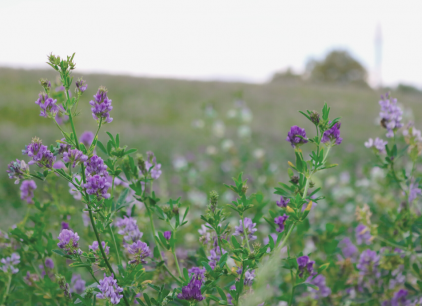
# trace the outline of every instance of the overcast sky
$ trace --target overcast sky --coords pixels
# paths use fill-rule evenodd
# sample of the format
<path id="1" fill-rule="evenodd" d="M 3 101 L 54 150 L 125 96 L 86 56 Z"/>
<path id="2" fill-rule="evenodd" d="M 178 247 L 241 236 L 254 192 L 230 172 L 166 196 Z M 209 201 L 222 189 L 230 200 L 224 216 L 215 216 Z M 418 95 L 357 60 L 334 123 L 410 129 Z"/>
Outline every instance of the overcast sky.
<path id="1" fill-rule="evenodd" d="M 402 81 L 422 87 L 422 17 L 422 1 L 387 1 L 355 0 L 351 1 L 327 0 L 292 1 L 272 0 L 214 0 L 206 1 L 196 0 L 100 1 L 86 0 L 80 1 L 44 0 L 0 0 L 0 66 L 34 68 L 45 67 L 46 55 L 51 52 L 63 56 L 76 52 L 77 69 L 81 72 L 95 72 L 120 73 L 144 76 L 202 79 L 238 80 L 252 82 L 265 82 L 277 71 L 291 67 L 298 72 L 303 71 L 306 61 L 311 57 L 320 58 L 333 48 L 347 49 L 366 66 L 370 72 L 374 70 L 375 62 L 374 40 L 377 24 L 381 25 L 383 42 L 382 55 L 382 79 L 385 84 L 392 85 Z"/>

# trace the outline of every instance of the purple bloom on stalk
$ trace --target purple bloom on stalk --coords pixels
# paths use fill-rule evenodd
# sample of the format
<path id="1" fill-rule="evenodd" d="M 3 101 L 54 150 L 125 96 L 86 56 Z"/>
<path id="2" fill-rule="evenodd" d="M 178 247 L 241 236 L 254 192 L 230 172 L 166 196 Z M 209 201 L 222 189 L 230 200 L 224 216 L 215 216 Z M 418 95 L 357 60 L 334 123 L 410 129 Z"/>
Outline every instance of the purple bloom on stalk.
<path id="1" fill-rule="evenodd" d="M 315 261 L 310 261 L 308 256 L 302 256 L 297 258 L 297 262 L 299 270 L 299 274 L 298 275 L 301 279 L 306 271 L 308 273 L 311 275 L 312 275 L 316 274 L 313 269 L 313 267 L 315 263 Z"/>
<path id="2" fill-rule="evenodd" d="M 192 301 L 193 300 L 200 301 L 204 300 L 204 298 L 201 293 L 201 291 L 202 281 L 197 279 L 195 278 L 196 277 L 192 278 L 188 285 L 182 288 L 182 293 L 178 294 L 177 298 L 184 300 L 188 300 Z"/>
<path id="3" fill-rule="evenodd" d="M 394 131 L 402 127 L 404 125 L 401 123 L 403 112 L 397 104 L 397 99 L 390 99 L 388 92 L 385 96 L 381 96 L 379 103 L 381 107 L 380 115 L 381 119 L 381 125 L 388 130 L 387 131 L 386 137 L 390 138 L 394 136 Z"/>
<path id="4" fill-rule="evenodd" d="M 66 168 L 65 164 L 61 161 L 59 160 L 55 162 L 53 166 L 54 169 L 66 169 Z"/>
<path id="5" fill-rule="evenodd" d="M 54 267 L 54 263 L 52 259 L 50 258 L 46 258 L 45 262 L 45 266 L 49 269 L 53 269 Z"/>
<path id="6" fill-rule="evenodd" d="M 75 233 L 71 230 L 65 229 L 63 229 L 58 236 L 59 242 L 57 245 L 60 248 L 65 250 L 69 254 L 78 254 L 82 253 L 80 249 L 79 251 L 78 245 L 79 237 L 77 233 Z"/>
<path id="7" fill-rule="evenodd" d="M 153 152 L 149 151 L 147 153 L 147 158 L 145 162 L 145 168 L 149 171 L 150 168 L 153 167 L 151 170 L 150 175 L 151 173 L 151 178 L 155 180 L 159 178 L 160 177 L 162 173 L 161 168 L 161 164 L 157 164 L 156 159 L 156 158 Z"/>
<path id="8" fill-rule="evenodd" d="M 209 262 L 210 267 L 213 269 L 215 268 L 220 259 L 223 254 L 227 253 L 228 252 L 223 249 L 221 254 L 220 248 L 218 245 L 215 249 L 211 249 L 210 252 L 210 254 L 212 255 L 208 256 Z"/>
<path id="9" fill-rule="evenodd" d="M 277 234 L 273 233 L 270 234 L 270 235 L 272 238 L 274 242 L 275 243 L 276 243 L 278 238 Z M 270 244 L 269 243 L 270 240 L 268 236 L 264 238 L 263 241 L 264 245 Z M 269 248 L 267 248 L 267 253 L 270 253 L 271 251 L 271 249 Z"/>
<path id="10" fill-rule="evenodd" d="M 377 152 L 377 153 L 382 154 L 386 152 L 385 147 L 388 143 L 388 141 L 385 141 L 377 137 L 374 141 L 371 137 L 367 142 L 364 143 L 365 147 L 370 148 L 372 147 L 373 148 L 378 151 Z"/>
<path id="11" fill-rule="evenodd" d="M 286 208 L 290 201 L 290 199 L 288 198 L 284 199 L 282 195 L 280 198 L 280 201 L 276 201 L 277 206 L 280 207 Z"/>
<path id="12" fill-rule="evenodd" d="M 151 252 L 147 244 L 139 240 L 128 246 L 127 250 L 130 254 L 134 255 L 132 260 L 129 261 L 129 264 L 139 264 L 141 263 L 146 264 L 146 258 L 151 256 Z"/>
<path id="13" fill-rule="evenodd" d="M 346 258 L 355 258 L 356 254 L 357 256 L 358 251 L 357 247 L 353 244 L 349 238 L 344 238 L 341 242 L 340 240 L 339 247 L 341 248 L 343 256 Z"/>
<path id="14" fill-rule="evenodd" d="M 103 123 L 110 123 L 114 120 L 111 118 L 109 113 L 113 108 L 111 105 L 112 100 L 108 98 L 107 93 L 107 89 L 104 87 L 100 87 L 97 92 L 94 96 L 94 100 L 92 100 L 89 102 L 92 107 L 91 109 L 93 118 L 96 120 L 100 120 L 100 118 L 103 118 Z"/>
<path id="15" fill-rule="evenodd" d="M 32 180 L 26 180 L 24 181 L 23 181 L 20 187 L 21 195 L 21 199 L 26 201 L 29 204 L 33 204 L 33 200 L 32 199 L 34 196 L 34 191 L 37 187 L 34 181 Z"/>
<path id="16" fill-rule="evenodd" d="M 280 233 L 284 231 L 285 227 L 285 223 L 289 216 L 285 214 L 283 216 L 279 216 L 274 219 L 275 224 L 279 225 L 277 226 L 279 227 L 275 230 Z"/>
<path id="17" fill-rule="evenodd" d="M 340 131 L 341 123 L 339 122 L 337 122 L 329 129 L 325 131 L 321 140 L 322 143 L 325 143 L 330 142 L 337 145 L 341 144 L 342 140 L 343 140 L 340 136 Z"/>
<path id="18" fill-rule="evenodd" d="M 88 86 L 86 82 L 86 81 L 81 78 L 80 78 L 76 81 L 75 86 L 76 84 L 76 90 L 80 92 L 81 93 L 82 93 L 86 90 Z"/>
<path id="19" fill-rule="evenodd" d="M 168 240 L 170 240 L 172 233 L 171 231 L 165 231 L 164 234 L 164 238 Z"/>
<path id="20" fill-rule="evenodd" d="M 193 276 L 197 279 L 199 279 L 203 280 L 205 278 L 205 274 L 206 270 L 205 268 L 193 267 L 192 268 L 188 270 L 189 274 L 189 276 Z"/>
<path id="21" fill-rule="evenodd" d="M 235 226 L 235 231 L 233 235 L 236 236 L 240 236 L 243 241 L 244 235 L 244 229 L 245 228 L 248 239 L 252 241 L 257 239 L 257 236 L 253 235 L 257 230 L 256 227 L 255 229 L 256 223 L 255 222 L 254 224 L 250 218 L 244 218 L 244 228 L 243 229 L 243 225 L 242 220 L 239 220 L 240 225 L 239 226 Z"/>
<path id="22" fill-rule="evenodd" d="M 40 106 L 41 110 L 40 115 L 46 118 L 50 117 L 55 117 L 59 110 L 58 106 L 56 104 L 57 100 L 49 97 L 48 94 L 44 93 L 40 93 L 38 98 L 35 102 L 36 104 Z"/>
<path id="23" fill-rule="evenodd" d="M 123 237 L 126 242 L 135 242 L 139 240 L 140 240 L 143 235 L 143 234 L 139 229 L 137 225 L 137 220 L 131 217 L 127 218 L 129 217 L 124 216 L 124 218 L 117 221 L 115 224 L 119 229 L 118 234 L 123 235 L 125 236 Z"/>
<path id="24" fill-rule="evenodd" d="M 422 191 L 419 187 L 418 189 L 418 184 L 416 184 L 412 182 L 409 187 L 409 193 L 408 200 L 409 204 L 413 202 L 417 197 L 417 196 L 422 194 Z"/>
<path id="25" fill-rule="evenodd" d="M 84 162 L 85 168 L 86 166 L 85 173 L 86 175 L 93 176 L 97 174 L 99 175 L 108 176 L 107 167 L 104 163 L 103 159 L 97 156 L 98 155 L 93 155 L 90 159 Z"/>
<path id="26" fill-rule="evenodd" d="M 77 274 L 73 274 L 71 280 L 71 288 L 70 293 L 74 292 L 78 294 L 82 294 L 85 290 L 85 286 L 86 282 L 81 278 L 81 275 Z"/>
<path id="27" fill-rule="evenodd" d="M 10 179 L 16 179 L 15 184 L 19 183 L 19 180 L 21 180 L 25 178 L 26 174 L 30 173 L 29 172 L 29 167 L 25 162 L 24 160 L 19 161 L 21 160 L 16 159 L 16 161 L 12 161 L 8 164 L 6 172 L 7 172 Z"/>
<path id="28" fill-rule="evenodd" d="M 24 147 L 26 148 L 21 152 L 25 155 L 29 155 L 27 156 L 32 157 L 32 160 L 27 165 L 36 164 L 40 167 L 43 167 L 52 168 L 52 165 L 56 158 L 47 148 L 47 146 L 42 145 L 42 144 L 41 140 L 37 138 L 33 138 L 32 142 L 28 145 Z"/>
<path id="29" fill-rule="evenodd" d="M 320 290 L 316 290 L 311 288 L 311 290 L 314 294 L 314 297 L 318 299 L 329 296 L 331 294 L 331 290 L 326 284 L 326 280 L 324 276 L 320 274 L 314 278 L 311 276 L 305 281 L 318 287 L 319 289 Z"/>
<path id="30" fill-rule="evenodd" d="M 253 281 L 255 277 L 255 270 L 251 270 L 253 271 L 246 271 L 244 277 L 245 277 L 244 281 L 244 285 L 248 286 L 252 286 Z"/>
<path id="31" fill-rule="evenodd" d="M 18 273 L 19 269 L 14 267 L 14 265 L 18 265 L 20 262 L 20 255 L 17 253 L 12 253 L 10 257 L 2 258 L 0 261 L 3 265 L 0 268 L 4 273 L 9 273 L 14 274 Z"/>
<path id="32" fill-rule="evenodd" d="M 66 142 L 65 138 L 62 138 L 59 143 L 59 148 L 58 152 L 59 154 L 63 154 L 65 152 L 69 151 L 72 147 L 71 145 Z"/>
<path id="33" fill-rule="evenodd" d="M 63 107 L 59 105 L 58 108 L 59 109 L 55 117 L 55 121 L 60 125 L 65 121 L 66 121 L 70 118 L 65 114 L 64 108 Z"/>
<path id="34" fill-rule="evenodd" d="M 303 129 L 297 126 L 292 126 L 290 130 L 286 139 L 286 141 L 288 141 L 291 143 L 292 147 L 298 147 L 303 144 L 307 143 L 308 141 L 306 138 L 306 134 L 305 129 Z"/>
<path id="35" fill-rule="evenodd" d="M 83 143 L 87 149 L 91 145 L 95 137 L 93 132 L 89 131 L 84 131 L 80 137 L 79 141 Z"/>
<path id="36" fill-rule="evenodd" d="M 103 198 L 107 199 L 111 196 L 110 195 L 107 191 L 111 185 L 107 180 L 107 178 L 99 175 L 96 175 L 92 176 L 88 176 L 87 179 L 87 183 L 82 185 L 85 189 L 86 187 L 86 192 L 91 195 L 96 195 L 98 199 L 99 198 Z"/>
<path id="37" fill-rule="evenodd" d="M 89 245 L 89 249 L 93 251 L 93 252 L 97 252 L 98 249 L 99 251 L 99 246 L 98 241 L 93 241 L 92 245 Z M 106 255 L 110 255 L 109 254 L 110 247 L 105 245 L 107 244 L 103 241 L 102 240 L 101 244 Z"/>
<path id="38" fill-rule="evenodd" d="M 68 223 L 63 221 L 62 223 L 61 221 L 61 227 L 62 231 L 64 229 L 70 229 L 69 226 L 69 224 Z"/>
<path id="39" fill-rule="evenodd" d="M 116 305 L 119 304 L 121 298 L 123 298 L 123 295 L 119 293 L 123 292 L 123 288 L 119 287 L 117 283 L 117 280 L 114 279 L 114 274 L 112 274 L 108 278 L 104 272 L 104 278 L 98 282 L 101 284 L 96 287 L 102 292 L 96 295 L 97 298 L 101 299 L 105 299 L 109 300 L 112 304 Z"/>
<path id="40" fill-rule="evenodd" d="M 395 293 L 391 301 L 391 306 L 405 306 L 410 305 L 410 301 L 406 299 L 407 294 L 408 296 L 408 291 L 404 289 L 400 289 L 399 291 Z"/>
<path id="41" fill-rule="evenodd" d="M 363 275 L 373 275 L 377 277 L 381 276 L 380 275 L 378 271 L 379 262 L 380 260 L 380 256 L 374 251 L 370 251 L 372 250 L 368 249 L 364 251 L 363 251 L 360 256 L 359 261 L 356 267 L 360 270 L 360 274 Z"/>
<path id="42" fill-rule="evenodd" d="M 360 224 L 356 227 L 355 232 L 356 240 L 358 245 L 360 245 L 363 243 L 367 244 L 365 245 L 370 245 L 373 238 L 372 237 L 370 231 L 368 227 L 362 224 Z"/>
<path id="43" fill-rule="evenodd" d="M 72 149 L 68 151 L 63 153 L 63 161 L 66 163 L 72 163 L 72 168 L 75 168 L 76 164 L 85 162 L 88 158 L 88 156 L 84 155 L 82 151 L 76 149 Z"/>

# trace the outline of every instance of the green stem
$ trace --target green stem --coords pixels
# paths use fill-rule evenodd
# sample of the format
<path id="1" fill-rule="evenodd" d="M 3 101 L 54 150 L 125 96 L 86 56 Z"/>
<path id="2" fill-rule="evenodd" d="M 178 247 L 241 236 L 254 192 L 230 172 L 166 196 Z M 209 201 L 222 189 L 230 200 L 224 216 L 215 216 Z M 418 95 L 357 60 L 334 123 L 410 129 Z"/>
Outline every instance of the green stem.
<path id="1" fill-rule="evenodd" d="M 290 228 L 285 237 L 281 243 L 278 248 L 279 251 L 284 247 L 287 242 L 288 239 L 296 224 L 297 223 L 293 223 Z"/>
<path id="2" fill-rule="evenodd" d="M 119 255 L 119 251 L 117 247 L 117 245 L 114 234 L 111 224 L 109 226 L 110 233 L 112 237 L 116 251 L 117 259 L 120 266 L 121 264 L 121 260 Z"/>
<path id="3" fill-rule="evenodd" d="M 248 239 L 246 231 L 244 219 L 243 214 L 242 215 L 242 222 L 243 230 L 246 242 L 249 252 L 251 252 L 251 250 Z M 221 252 L 222 252 L 221 248 L 220 251 Z"/>
<path id="4" fill-rule="evenodd" d="M 179 275 L 180 278 L 183 278 L 183 275 L 180 269 L 177 257 L 175 252 L 175 248 L 172 248 L 172 253 L 174 257 L 174 259 Z M 176 239 L 176 230 L 174 230 L 172 234 L 173 235 L 174 235 L 173 239 Z"/>
<path id="5" fill-rule="evenodd" d="M 12 277 L 12 276 L 9 272 L 8 276 L 9 276 L 7 285 L 5 295 L 4 295 L 2 305 L 4 304 L 5 306 L 6 304 L 7 298 L 9 293 Z"/>
<path id="6" fill-rule="evenodd" d="M 99 284 L 99 282 L 96 277 L 95 277 L 93 272 L 91 268 L 89 267 L 87 267 L 88 270 L 95 281 Z"/>
<path id="7" fill-rule="evenodd" d="M 290 300 L 289 299 L 289 304 L 288 304 L 289 306 L 293 305 L 293 300 L 295 288 L 295 281 L 293 281 L 293 273 L 291 269 L 290 274 L 291 272 L 292 284 L 292 290 Z"/>
<path id="8" fill-rule="evenodd" d="M 326 160 L 326 158 L 327 158 L 329 153 L 331 149 L 331 146 L 328 146 L 327 150 L 323 159 L 322 164 L 324 164 Z"/>

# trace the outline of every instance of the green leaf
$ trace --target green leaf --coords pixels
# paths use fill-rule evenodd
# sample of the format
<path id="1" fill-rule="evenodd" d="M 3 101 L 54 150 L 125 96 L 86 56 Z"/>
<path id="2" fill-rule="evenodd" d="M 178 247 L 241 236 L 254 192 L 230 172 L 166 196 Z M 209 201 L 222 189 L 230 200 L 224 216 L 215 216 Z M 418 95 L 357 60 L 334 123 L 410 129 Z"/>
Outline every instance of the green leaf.
<path id="1" fill-rule="evenodd" d="M 68 266 L 75 267 L 91 267 L 91 264 L 87 263 L 77 262 L 73 262 L 75 263 L 72 263 Z"/>
<path id="2" fill-rule="evenodd" d="M 299 284 L 298 284 L 294 286 L 295 288 L 303 285 L 304 286 L 309 287 L 317 291 L 319 291 L 319 287 L 318 287 L 315 285 L 310 283 L 304 282 Z"/>
<path id="3" fill-rule="evenodd" d="M 107 151 L 103 144 L 98 140 L 97 142 L 97 146 L 104 154 L 108 155 Z"/>
<path id="4" fill-rule="evenodd" d="M 135 148 L 131 149 L 130 149 L 124 152 L 124 155 L 126 155 L 137 152 L 137 149 L 133 149 Z"/>
<path id="5" fill-rule="evenodd" d="M 223 290 L 219 287 L 217 286 L 216 288 L 219 294 L 224 301 L 227 301 L 227 299 L 226 295 Z"/>
<path id="6" fill-rule="evenodd" d="M 147 293 L 145 293 L 143 294 L 146 304 L 147 302 L 148 306 L 152 306 L 151 305 L 150 299 Z"/>

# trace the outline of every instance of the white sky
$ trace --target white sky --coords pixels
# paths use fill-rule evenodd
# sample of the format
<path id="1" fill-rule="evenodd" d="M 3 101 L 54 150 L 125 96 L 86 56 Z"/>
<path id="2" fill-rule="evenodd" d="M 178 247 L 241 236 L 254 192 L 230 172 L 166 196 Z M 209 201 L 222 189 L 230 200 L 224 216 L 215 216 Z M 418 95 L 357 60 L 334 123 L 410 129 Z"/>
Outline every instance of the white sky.
<path id="1" fill-rule="evenodd" d="M 339 47 L 348 49 L 372 72 L 375 61 L 374 41 L 376 25 L 381 24 L 383 37 L 382 78 L 385 84 L 393 85 L 401 81 L 422 86 L 422 17 L 422 1 L 356 0 L 351 1 L 331 0 L 288 1 L 264 0 L 249 1 L 245 0 L 177 0 L 167 1 L 153 0 L 143 1 L 43 0 L 0 0 L 0 66 L 32 68 L 46 68 L 46 55 L 51 52 L 63 56 L 76 52 L 76 66 L 79 72 L 96 72 L 119 73 L 146 76 L 203 79 L 237 80 L 253 82 L 265 82 L 276 71 L 291 67 L 298 72 L 302 71 L 308 58 L 313 57 L 320 58 L 330 49 Z"/>

